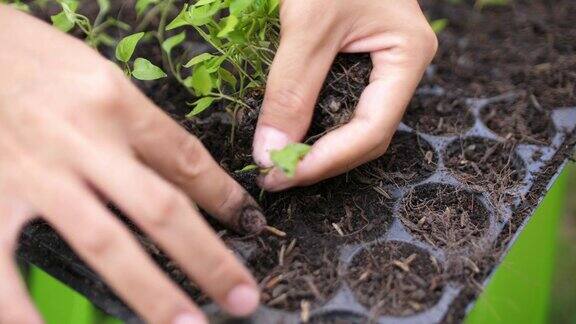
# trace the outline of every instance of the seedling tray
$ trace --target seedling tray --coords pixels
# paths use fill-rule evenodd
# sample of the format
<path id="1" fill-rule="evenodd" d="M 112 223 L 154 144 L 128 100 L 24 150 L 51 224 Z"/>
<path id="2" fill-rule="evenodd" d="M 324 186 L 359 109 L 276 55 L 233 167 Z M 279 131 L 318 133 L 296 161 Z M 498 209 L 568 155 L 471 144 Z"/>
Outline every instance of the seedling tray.
<path id="1" fill-rule="evenodd" d="M 320 287 L 322 298 L 302 303 L 296 307 L 276 307 L 272 295 L 248 322 L 259 323 L 298 323 L 304 320 L 314 323 L 332 323 L 336 320 L 347 323 L 364 323 L 370 320 L 379 323 L 426 323 L 461 320 L 472 306 L 481 286 L 485 285 L 564 166 L 574 147 L 574 131 L 576 124 L 576 108 L 557 108 L 544 115 L 550 118 L 550 124 L 529 136 L 518 137 L 512 130 L 518 125 L 495 124 L 491 117 L 495 114 L 510 114 L 506 111 L 524 97 L 522 93 L 511 93 L 487 99 L 461 99 L 455 104 L 441 88 L 422 88 L 418 92 L 385 157 L 356 171 L 356 176 L 371 172 L 383 162 L 392 169 L 378 187 L 368 191 L 359 203 L 367 206 L 365 218 L 372 227 L 352 239 L 335 237 L 332 252 L 338 264 L 336 286 Z M 18 254 L 25 260 L 38 266 L 84 295 L 106 312 L 128 322 L 140 322 L 133 312 L 120 301 L 99 277 L 83 263 L 48 225 L 39 221 L 28 226 L 23 233 Z M 426 129 L 427 120 L 437 118 L 419 110 L 418 101 L 426 102 L 443 100 L 457 106 L 459 119 L 450 122 L 452 126 L 439 132 L 436 128 Z M 402 170 L 392 159 L 408 146 L 419 146 L 420 151 L 413 154 L 425 168 Z M 214 319 L 224 319 L 214 304 L 208 303 L 203 307 Z M 254 247 L 248 243 L 236 248 L 249 262 Z M 272 278 L 259 278 L 264 286 L 271 285 Z M 347 190 L 358 190 L 344 186 L 339 188 L 344 197 Z M 271 289 L 265 289 L 265 294 L 275 294 Z M 427 220 L 425 215 L 436 217 Z"/>

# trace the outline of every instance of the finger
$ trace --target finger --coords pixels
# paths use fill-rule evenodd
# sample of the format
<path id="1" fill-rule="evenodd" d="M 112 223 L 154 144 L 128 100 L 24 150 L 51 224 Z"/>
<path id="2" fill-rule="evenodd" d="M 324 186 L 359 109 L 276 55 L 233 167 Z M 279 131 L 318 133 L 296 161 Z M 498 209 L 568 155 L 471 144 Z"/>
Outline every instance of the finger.
<path id="1" fill-rule="evenodd" d="M 15 200 L 9 200 L 4 197 L 0 197 L 0 276 L 2 283 L 2 287 L 0 290 L 0 324 L 9 323 L 42 323 L 42 320 L 34 308 L 26 292 L 26 288 L 22 281 L 14 261 L 14 255 L 17 241 L 21 230 L 26 221 L 31 218 L 32 214 L 30 209 Z"/>
<path id="2" fill-rule="evenodd" d="M 246 269 L 226 247 L 200 215 L 192 206 L 187 197 L 138 161 L 123 155 L 117 155 L 109 162 L 93 161 L 85 169 L 91 183 L 129 215 L 131 219 L 167 252 L 199 286 L 228 312 L 237 316 L 250 315 L 259 305 L 259 294 L 257 284 Z M 114 169 L 107 168 L 107 165 L 114 165 Z"/>
<path id="3" fill-rule="evenodd" d="M 263 167 L 271 167 L 270 151 L 284 148 L 287 144 L 300 141 L 305 135 L 310 125 L 316 100 L 332 63 L 338 51 L 336 46 L 339 42 L 333 40 L 331 36 L 324 38 L 320 35 L 336 35 L 332 32 L 324 33 L 318 31 L 312 32 L 308 30 L 289 30 L 283 32 L 281 41 L 269 74 L 265 96 L 256 131 L 253 146 L 253 156 L 256 163 Z"/>
<path id="4" fill-rule="evenodd" d="M 253 234 L 261 232 L 267 223 L 260 208 L 253 198 L 217 164 L 199 140 L 188 133 L 140 93 L 135 93 L 129 101 L 124 104 L 135 114 L 127 120 L 127 125 L 129 141 L 140 158 L 148 165 L 162 176 L 177 185 L 195 202 L 226 226 L 242 234 Z"/>
<path id="5" fill-rule="evenodd" d="M 202 313 L 186 296 L 183 292 L 160 271 L 143 251 L 135 239 L 116 217 L 111 215 L 85 186 L 70 175 L 62 174 L 47 176 L 36 173 L 33 178 L 37 180 L 32 197 L 38 209 L 52 226 L 69 242 L 72 247 L 94 270 L 98 272 L 120 297 L 149 323 L 171 323 L 186 319 L 196 323 L 207 323 Z"/>
<path id="6" fill-rule="evenodd" d="M 311 151 L 299 165 L 295 177 L 290 179 L 284 176 L 279 170 L 275 170 L 260 181 L 262 187 L 271 191 L 283 190 L 290 187 L 310 184 L 343 173 L 384 154 L 393 135 L 402 117 L 406 107 L 423 73 L 426 64 L 400 64 L 396 62 L 391 65 L 388 51 L 383 51 L 372 54 L 374 68 L 371 77 L 370 83 L 361 95 L 357 108 L 351 121 L 347 124 L 329 133 L 315 143 Z"/>

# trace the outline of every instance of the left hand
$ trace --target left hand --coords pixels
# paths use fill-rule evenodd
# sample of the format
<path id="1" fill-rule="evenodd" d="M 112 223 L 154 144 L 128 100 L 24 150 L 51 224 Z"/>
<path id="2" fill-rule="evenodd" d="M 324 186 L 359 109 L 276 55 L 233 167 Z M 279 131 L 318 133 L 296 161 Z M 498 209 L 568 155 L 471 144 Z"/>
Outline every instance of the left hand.
<path id="1" fill-rule="evenodd" d="M 281 149 L 290 143 L 301 141 L 309 128 L 316 100 L 333 61 L 338 52 L 354 53 L 370 52 L 374 68 L 370 77 L 370 83 L 363 92 L 353 117 L 349 123 L 329 133 L 316 142 L 311 151 L 299 165 L 295 178 L 286 178 L 280 170 L 275 169 L 262 179 L 261 186 L 266 190 L 277 191 L 296 186 L 308 185 L 345 172 L 383 155 L 424 72 L 434 56 L 438 45 L 436 37 L 421 10 L 416 0 L 358 0 L 354 1 L 338 0 L 282 0 L 280 13 L 281 27 L 281 42 L 271 69 L 264 101 L 255 136 L 253 154 L 256 162 L 263 167 L 272 167 L 269 155 L 270 150 Z"/>

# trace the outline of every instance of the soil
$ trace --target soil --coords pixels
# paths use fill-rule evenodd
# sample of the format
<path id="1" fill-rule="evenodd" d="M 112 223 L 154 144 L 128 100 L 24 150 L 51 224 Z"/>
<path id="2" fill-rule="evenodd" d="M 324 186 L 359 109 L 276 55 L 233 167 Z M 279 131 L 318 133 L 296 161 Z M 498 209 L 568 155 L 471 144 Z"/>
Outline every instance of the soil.
<path id="1" fill-rule="evenodd" d="M 404 198 L 400 210 L 400 219 L 407 229 L 417 237 L 434 246 L 444 248 L 450 252 L 468 246 L 481 237 L 489 225 L 489 215 L 487 210 L 474 193 L 443 184 L 425 184 L 409 191 Z"/>
<path id="2" fill-rule="evenodd" d="M 340 287 L 341 282 L 339 272 L 338 249 L 331 245 L 314 242 L 312 235 L 303 240 L 283 241 L 262 243 L 255 258 L 249 263 L 262 289 L 262 302 L 270 307 L 290 311 L 299 311 L 303 309 L 306 302 L 312 310 L 329 300 Z"/>
<path id="3" fill-rule="evenodd" d="M 353 291 L 359 302 L 369 309 L 371 314 L 376 316 L 382 315 L 407 316 L 421 312 L 435 305 L 441 297 L 444 283 L 441 275 L 442 269 L 438 261 L 427 252 L 408 243 L 394 241 L 368 247 L 354 258 L 348 270 L 347 279 Z"/>
<path id="4" fill-rule="evenodd" d="M 449 19 L 448 27 L 439 35 L 439 50 L 434 62 L 433 73 L 427 73 L 423 83 L 427 85 L 440 86 L 452 93 L 459 93 L 468 97 L 489 97 L 509 92 L 523 91 L 529 94 L 533 94 L 544 109 L 548 110 L 560 107 L 576 107 L 576 58 L 576 30 L 573 24 L 573 19 L 576 15 L 576 3 L 569 0 L 516 0 L 509 6 L 501 6 L 487 7 L 482 10 L 473 10 L 474 0 L 465 0 L 456 5 L 448 5 L 444 2 L 429 0 L 419 0 L 430 19 Z"/>
<path id="5" fill-rule="evenodd" d="M 436 170 L 438 157 L 434 149 L 426 140 L 419 136 L 408 132 L 399 131 L 394 136 L 385 155 L 378 159 L 356 169 L 354 172 L 360 181 L 367 184 L 377 184 L 401 186 L 423 180 L 427 178 Z"/>
<path id="6" fill-rule="evenodd" d="M 407 125 L 418 131 L 434 135 L 460 135 L 464 133 L 474 125 L 475 119 L 469 110 L 465 98 L 458 96 L 436 95 L 416 95 L 412 100 L 407 110 L 403 120 Z"/>
<path id="7" fill-rule="evenodd" d="M 554 136 L 556 131 L 548 110 L 544 110 L 536 100 L 534 96 L 526 97 L 526 95 L 522 95 L 511 101 L 506 101 L 490 104 L 481 110 L 481 119 L 492 131 L 506 139 L 512 139 L 522 143 L 541 145 L 550 145 Z"/>
<path id="8" fill-rule="evenodd" d="M 456 140 L 450 144 L 446 150 L 445 163 L 446 167 L 454 172 L 458 178 L 466 183 L 479 187 L 488 188 L 488 192 L 498 194 L 502 194 L 514 187 L 522 182 L 526 174 L 524 163 L 520 158 L 515 151 L 517 145 L 513 142 L 499 142 L 477 137 L 468 137 L 468 138 Z"/>

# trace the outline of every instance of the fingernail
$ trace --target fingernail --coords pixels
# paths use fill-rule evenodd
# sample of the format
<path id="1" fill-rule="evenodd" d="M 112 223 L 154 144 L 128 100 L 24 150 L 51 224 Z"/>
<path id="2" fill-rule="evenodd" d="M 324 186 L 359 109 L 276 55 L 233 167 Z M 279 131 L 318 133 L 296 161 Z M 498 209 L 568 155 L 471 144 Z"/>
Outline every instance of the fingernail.
<path id="1" fill-rule="evenodd" d="M 229 292 L 226 300 L 228 309 L 233 315 L 242 317 L 247 316 L 251 314 L 255 311 L 259 304 L 260 295 L 258 291 L 254 288 L 246 284 L 242 284 L 235 287 Z"/>
<path id="2" fill-rule="evenodd" d="M 240 218 L 240 226 L 243 231 L 247 234 L 258 234 L 264 229 L 267 224 L 266 218 L 264 216 L 262 212 L 259 208 L 252 206 L 248 206 L 243 209 Z"/>
<path id="3" fill-rule="evenodd" d="M 182 314 L 178 316 L 173 320 L 172 324 L 208 324 L 208 323 L 203 315 L 199 314 Z"/>
<path id="4" fill-rule="evenodd" d="M 273 127 L 267 126 L 260 126 L 255 134 L 254 149 L 254 160 L 259 166 L 267 168 L 273 166 L 270 156 L 270 151 L 282 149 L 292 142 L 287 134 Z"/>

